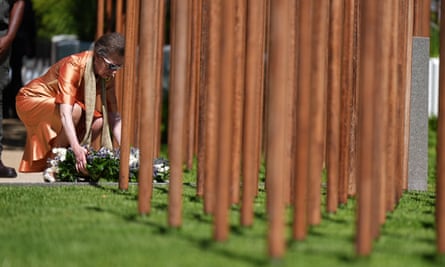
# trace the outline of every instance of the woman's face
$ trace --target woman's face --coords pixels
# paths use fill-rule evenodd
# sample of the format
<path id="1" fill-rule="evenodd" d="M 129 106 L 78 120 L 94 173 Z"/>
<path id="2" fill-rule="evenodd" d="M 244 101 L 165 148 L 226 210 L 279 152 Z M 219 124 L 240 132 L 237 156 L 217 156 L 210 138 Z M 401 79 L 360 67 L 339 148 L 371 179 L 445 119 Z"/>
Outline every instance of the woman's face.
<path id="1" fill-rule="evenodd" d="M 124 61 L 124 57 L 122 57 L 116 54 L 112 54 L 107 57 L 96 55 L 94 64 L 95 68 L 95 74 L 101 77 L 101 78 L 108 79 L 113 78 L 118 70 L 123 66 Z"/>

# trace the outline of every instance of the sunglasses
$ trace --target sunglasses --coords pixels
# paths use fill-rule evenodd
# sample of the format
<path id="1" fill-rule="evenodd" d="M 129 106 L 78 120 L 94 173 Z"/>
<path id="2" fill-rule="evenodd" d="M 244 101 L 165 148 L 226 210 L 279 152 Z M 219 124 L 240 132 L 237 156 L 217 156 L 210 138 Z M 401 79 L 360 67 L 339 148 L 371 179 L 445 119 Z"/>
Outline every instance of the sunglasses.
<path id="1" fill-rule="evenodd" d="M 113 63 L 104 57 L 101 57 L 109 70 L 116 71 L 120 69 L 121 67 L 122 69 L 122 65 L 116 64 Z"/>

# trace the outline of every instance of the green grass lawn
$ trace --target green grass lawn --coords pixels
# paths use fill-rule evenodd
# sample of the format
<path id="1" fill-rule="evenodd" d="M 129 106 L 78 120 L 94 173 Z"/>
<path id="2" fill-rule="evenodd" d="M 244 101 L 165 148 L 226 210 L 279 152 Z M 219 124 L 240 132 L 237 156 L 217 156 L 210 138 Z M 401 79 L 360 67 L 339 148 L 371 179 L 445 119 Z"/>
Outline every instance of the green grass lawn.
<path id="1" fill-rule="evenodd" d="M 265 200 L 263 191 L 256 201 L 255 224 L 247 228 L 239 226 L 239 208 L 234 206 L 231 210 L 230 238 L 225 242 L 218 243 L 212 240 L 212 217 L 203 213 L 202 201 L 195 197 L 195 187 L 184 185 L 183 224 L 180 229 L 172 229 L 167 226 L 167 186 L 157 186 L 154 190 L 151 213 L 146 217 L 137 214 L 137 186 L 131 186 L 128 192 L 118 191 L 117 186 L 108 184 L 100 186 L 0 186 L 0 266 L 186 266 L 392 266 L 445 266 L 443 257 L 436 256 L 434 221 L 434 194 L 430 192 L 409 192 L 404 195 L 395 211 L 390 213 L 379 238 L 374 244 L 372 255 L 364 258 L 356 257 L 354 252 L 355 204 L 352 199 L 335 214 L 323 214 L 322 225 L 310 227 L 307 240 L 300 242 L 289 241 L 285 257 L 282 261 L 274 262 L 267 259 Z"/>
<path id="2" fill-rule="evenodd" d="M 405 192 L 394 212 L 388 213 L 386 222 L 381 228 L 380 236 L 373 244 L 373 253 L 367 257 L 356 257 L 355 252 L 355 200 L 351 199 L 334 214 L 323 212 L 321 225 L 310 227 L 306 241 L 295 242 L 290 239 L 291 230 L 290 219 L 287 228 L 288 244 L 285 256 L 280 262 L 268 260 L 266 239 L 267 225 L 264 190 L 260 192 L 255 202 L 255 219 L 253 227 L 240 227 L 239 222 L 239 206 L 233 206 L 230 211 L 230 238 L 224 242 L 216 242 L 212 240 L 213 225 L 211 216 L 204 214 L 202 199 L 195 197 L 196 191 L 192 184 L 196 175 L 192 172 L 186 172 L 184 178 L 183 207 L 183 226 L 177 230 L 167 226 L 168 203 L 168 186 L 156 186 L 153 191 L 150 215 L 140 216 L 137 211 L 137 187 L 133 184 L 126 193 L 118 190 L 117 185 L 103 184 L 98 185 L 46 186 L 29 186 L 7 185 L 0 186 L 0 267 L 19 266 L 164 266 L 222 267 L 251 266 L 339 266 L 414 267 L 445 266 L 445 256 L 436 255 L 435 222 L 435 134 L 436 124 L 432 119 L 429 141 L 429 184 L 427 192 Z"/>

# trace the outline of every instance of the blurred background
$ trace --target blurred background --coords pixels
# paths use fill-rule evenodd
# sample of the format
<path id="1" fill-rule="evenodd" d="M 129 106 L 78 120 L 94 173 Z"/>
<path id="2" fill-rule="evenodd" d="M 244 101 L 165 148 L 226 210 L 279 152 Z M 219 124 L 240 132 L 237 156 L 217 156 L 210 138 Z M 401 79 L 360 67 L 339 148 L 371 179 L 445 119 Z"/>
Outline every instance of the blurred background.
<path id="1" fill-rule="evenodd" d="M 13 58 L 11 64 L 12 71 L 10 88 L 3 93 L 3 113 L 6 118 L 16 116 L 14 106 L 16 93 L 21 86 L 34 78 L 39 76 L 53 63 L 67 55 L 89 49 L 97 35 L 98 28 L 97 17 L 99 0 L 26 0 L 27 7 L 21 30 L 13 47 Z M 430 34 L 430 67 L 429 88 L 429 116 L 437 116 L 438 105 L 439 39 L 440 0 L 430 0 L 431 5 Z M 163 84 L 164 90 L 168 90 L 169 50 L 169 0 L 165 0 L 167 9 L 164 57 L 164 71 Z M 105 10 L 104 28 L 103 32 L 116 31 L 115 27 L 116 21 L 114 10 Z M 100 0 L 107 2 L 106 7 L 116 8 L 116 0 Z M 124 10 L 127 2 L 123 0 Z"/>

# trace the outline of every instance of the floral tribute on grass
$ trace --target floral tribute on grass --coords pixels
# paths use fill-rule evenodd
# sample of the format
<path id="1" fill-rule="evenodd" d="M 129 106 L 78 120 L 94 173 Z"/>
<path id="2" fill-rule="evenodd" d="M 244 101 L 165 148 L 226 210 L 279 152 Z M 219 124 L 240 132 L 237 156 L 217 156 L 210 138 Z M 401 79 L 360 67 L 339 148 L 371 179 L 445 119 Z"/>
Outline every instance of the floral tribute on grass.
<path id="1" fill-rule="evenodd" d="M 48 167 L 43 173 L 45 182 L 54 182 L 58 181 L 65 182 L 88 182 L 97 183 L 100 179 L 115 182 L 119 181 L 120 161 L 120 150 L 111 150 L 103 147 L 96 151 L 89 147 L 85 147 L 88 149 L 87 164 L 88 175 L 84 175 L 78 172 L 75 165 L 76 161 L 75 156 L 71 148 L 52 148 L 54 156 L 48 159 Z M 156 158 L 153 162 L 153 177 L 154 181 L 163 183 L 168 182 L 169 174 L 169 163 L 167 159 L 161 158 Z M 130 149 L 129 168 L 129 182 L 137 182 L 139 167 L 139 149 L 133 147 Z"/>

